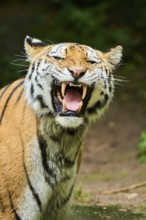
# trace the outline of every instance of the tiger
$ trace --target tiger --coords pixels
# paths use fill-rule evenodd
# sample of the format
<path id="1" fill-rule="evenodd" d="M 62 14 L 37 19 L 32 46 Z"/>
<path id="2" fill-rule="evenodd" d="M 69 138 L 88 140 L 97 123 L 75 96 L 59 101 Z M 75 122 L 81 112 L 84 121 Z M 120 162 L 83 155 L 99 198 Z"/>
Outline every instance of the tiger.
<path id="1" fill-rule="evenodd" d="M 101 117 L 109 105 L 114 95 L 115 79 L 113 72 L 120 64 L 122 57 L 122 46 L 115 47 L 106 52 L 102 52 L 89 46 L 76 43 L 58 43 L 50 45 L 39 39 L 26 36 L 24 43 L 24 48 L 28 65 L 28 72 L 25 76 L 7 85 L 0 90 L 0 219 L 5 220 L 63 220 L 69 218 L 70 209 L 73 191 L 82 156 L 83 147 L 83 143 L 85 136 L 91 125 Z"/>

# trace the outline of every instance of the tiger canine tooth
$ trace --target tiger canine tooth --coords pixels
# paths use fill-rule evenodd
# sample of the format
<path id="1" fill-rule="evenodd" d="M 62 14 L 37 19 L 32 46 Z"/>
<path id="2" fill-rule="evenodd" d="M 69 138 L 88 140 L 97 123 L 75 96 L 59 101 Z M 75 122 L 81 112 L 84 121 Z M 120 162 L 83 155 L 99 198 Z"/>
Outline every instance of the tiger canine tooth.
<path id="1" fill-rule="evenodd" d="M 61 93 L 64 98 L 65 95 L 65 90 L 67 85 L 65 84 L 67 83 L 62 83 L 61 86 Z"/>
<path id="2" fill-rule="evenodd" d="M 57 97 L 60 102 L 62 102 L 62 97 L 61 99 L 60 93 L 57 93 Z"/>
<path id="3" fill-rule="evenodd" d="M 67 111 L 66 103 L 64 99 L 62 103 L 64 113 L 66 111 Z"/>
<path id="4" fill-rule="evenodd" d="M 87 93 L 87 86 L 85 85 L 83 85 L 83 88 L 82 99 L 84 99 Z"/>
<path id="5" fill-rule="evenodd" d="M 83 102 L 81 102 L 79 108 L 77 112 L 81 112 L 80 111 L 83 105 Z"/>

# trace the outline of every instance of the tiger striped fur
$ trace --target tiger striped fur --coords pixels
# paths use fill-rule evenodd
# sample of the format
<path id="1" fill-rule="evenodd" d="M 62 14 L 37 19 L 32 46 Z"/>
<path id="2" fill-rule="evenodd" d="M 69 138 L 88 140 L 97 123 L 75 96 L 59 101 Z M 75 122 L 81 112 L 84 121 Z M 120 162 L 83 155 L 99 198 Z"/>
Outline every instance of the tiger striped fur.
<path id="1" fill-rule="evenodd" d="M 104 53 L 87 46 L 74 43 L 64 43 L 53 45 L 47 45 L 41 41 L 27 36 L 25 40 L 25 49 L 30 66 L 26 77 L 10 84 L 0 90 L 0 219 L 5 220 L 63 220 L 67 217 L 68 209 L 70 205 L 71 197 L 80 163 L 83 140 L 90 124 L 100 117 L 108 106 L 112 99 L 114 91 L 114 78 L 112 73 L 114 69 L 120 62 L 122 54 L 122 47 L 118 46 L 106 53 Z"/>

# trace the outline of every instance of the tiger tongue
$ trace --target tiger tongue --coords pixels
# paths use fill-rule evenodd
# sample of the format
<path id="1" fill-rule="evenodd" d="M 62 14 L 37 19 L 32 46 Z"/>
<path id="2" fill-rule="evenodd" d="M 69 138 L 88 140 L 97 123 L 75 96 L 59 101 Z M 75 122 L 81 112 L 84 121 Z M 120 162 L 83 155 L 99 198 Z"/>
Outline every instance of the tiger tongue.
<path id="1" fill-rule="evenodd" d="M 64 102 L 65 100 L 67 110 L 73 111 L 77 111 L 79 109 L 80 105 L 81 101 L 82 103 L 82 98 L 80 94 L 77 90 L 73 89 L 70 88 L 67 92 L 65 96 L 64 97 Z"/>

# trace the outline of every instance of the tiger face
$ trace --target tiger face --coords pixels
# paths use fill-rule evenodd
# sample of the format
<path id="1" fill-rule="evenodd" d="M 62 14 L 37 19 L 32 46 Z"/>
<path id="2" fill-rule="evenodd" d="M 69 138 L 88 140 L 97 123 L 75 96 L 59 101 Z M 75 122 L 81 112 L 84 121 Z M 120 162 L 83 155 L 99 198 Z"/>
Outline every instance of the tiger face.
<path id="1" fill-rule="evenodd" d="M 118 46 L 106 53 L 103 53 L 88 46 L 75 43 L 64 43 L 53 45 L 45 45 L 42 41 L 27 36 L 25 40 L 25 47 L 27 58 L 30 63 L 30 65 L 25 82 L 25 89 L 27 102 L 33 110 L 39 117 L 45 115 L 51 115 L 60 126 L 70 128 L 77 128 L 83 124 L 89 123 L 100 117 L 107 107 L 112 99 L 114 92 L 114 78 L 112 73 L 115 67 L 120 63 L 122 55 L 122 47 Z"/>

